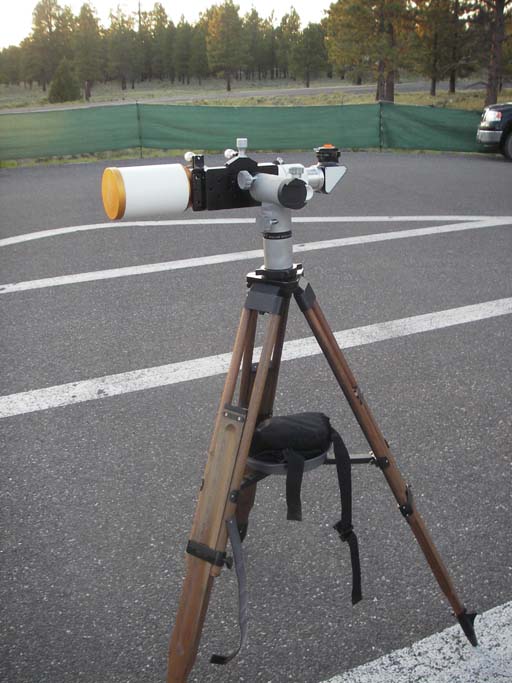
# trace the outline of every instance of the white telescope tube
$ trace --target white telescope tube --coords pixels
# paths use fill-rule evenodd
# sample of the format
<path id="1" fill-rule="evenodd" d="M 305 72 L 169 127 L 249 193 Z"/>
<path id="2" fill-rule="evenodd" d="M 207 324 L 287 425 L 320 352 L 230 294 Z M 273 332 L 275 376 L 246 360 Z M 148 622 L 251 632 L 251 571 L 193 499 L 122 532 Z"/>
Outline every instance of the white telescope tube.
<path id="1" fill-rule="evenodd" d="M 187 209 L 190 199 L 190 182 L 188 172 L 182 164 L 160 164 L 160 165 L 126 167 L 121 168 L 111 167 L 105 169 L 102 179 L 102 195 L 104 208 L 107 215 L 111 220 L 124 218 L 131 219 L 147 218 L 153 216 L 175 214 L 183 212 Z"/>

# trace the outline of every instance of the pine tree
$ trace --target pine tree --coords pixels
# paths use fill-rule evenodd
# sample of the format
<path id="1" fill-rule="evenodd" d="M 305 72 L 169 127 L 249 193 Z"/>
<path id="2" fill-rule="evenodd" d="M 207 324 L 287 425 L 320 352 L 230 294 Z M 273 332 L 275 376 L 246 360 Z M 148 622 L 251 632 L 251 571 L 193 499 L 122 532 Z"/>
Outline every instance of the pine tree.
<path id="1" fill-rule="evenodd" d="M 245 64 L 246 74 L 246 78 L 250 79 L 254 79 L 257 72 L 259 80 L 262 76 L 264 57 L 264 44 L 263 23 L 256 9 L 253 8 L 250 13 L 246 14 L 243 20 L 242 33 L 242 43 L 244 54 L 243 60 Z"/>
<path id="2" fill-rule="evenodd" d="M 170 79 L 172 84 L 174 84 L 176 73 L 175 65 L 174 60 L 174 47 L 176 35 L 176 28 L 171 20 L 167 28 L 166 37 L 166 44 L 165 48 L 166 60 L 165 59 L 166 67 L 166 72 Z"/>
<path id="3" fill-rule="evenodd" d="M 174 63 L 179 82 L 185 83 L 190 83 L 190 66 L 192 35 L 192 26 L 182 17 L 176 28 L 174 44 Z"/>
<path id="4" fill-rule="evenodd" d="M 31 37 L 32 47 L 37 59 L 37 72 L 36 77 L 45 92 L 47 84 L 51 79 L 56 69 L 59 62 L 59 39 L 56 33 L 58 18 L 63 11 L 56 0 L 40 0 L 35 7 L 33 11 L 33 28 Z"/>
<path id="5" fill-rule="evenodd" d="M 94 81 L 99 80 L 102 76 L 103 59 L 102 46 L 102 38 L 99 26 L 99 21 L 90 5 L 86 3 L 81 7 L 77 22 L 77 28 L 74 40 L 74 53 L 75 69 L 78 77 L 84 88 L 84 97 L 89 102 Z"/>
<path id="6" fill-rule="evenodd" d="M 153 44 L 151 68 L 153 75 L 161 80 L 167 75 L 167 34 L 169 21 L 165 10 L 161 3 L 156 2 L 150 14 L 151 30 L 152 44 Z"/>
<path id="7" fill-rule="evenodd" d="M 130 80 L 134 89 L 136 74 L 140 73 L 140 55 L 137 34 L 134 28 L 134 21 L 132 17 L 127 17 L 119 7 L 116 14 L 110 14 L 110 20 L 111 24 L 107 32 L 108 62 L 108 70 L 110 75 L 121 80 L 121 86 L 124 91 L 127 86 L 127 81 Z"/>
<path id="8" fill-rule="evenodd" d="M 71 63 L 65 56 L 59 64 L 50 85 L 48 101 L 54 103 L 73 101 L 80 98 L 80 88 L 78 80 L 75 75 L 72 68 Z"/>
<path id="9" fill-rule="evenodd" d="M 411 62 L 415 69 L 421 74 L 429 77 L 431 82 L 430 91 L 431 96 L 436 96 L 437 82 L 447 74 L 450 67 L 451 50 L 450 5 L 450 0 L 418 0 L 416 4 L 416 28 L 412 44 L 411 57 Z"/>
<path id="10" fill-rule="evenodd" d="M 22 51 L 20 47 L 14 46 L 10 46 L 0 51 L 0 82 L 6 84 L 18 84 L 22 78 Z"/>
<path id="11" fill-rule="evenodd" d="M 506 23 L 506 11 L 512 4 L 512 0 L 484 0 L 490 12 L 491 24 L 488 73 L 485 104 L 488 105 L 496 103 L 501 85 L 503 74 L 503 52 L 505 41 L 507 40 Z"/>
<path id="12" fill-rule="evenodd" d="M 399 68 L 407 57 L 412 24 L 407 0 L 379 0 L 366 2 L 362 0 L 339 0 L 331 5 L 325 23 L 327 34 L 326 41 L 329 59 L 339 71 L 358 69 L 368 67 L 372 69 L 377 78 L 376 100 L 394 101 L 394 85 Z"/>
<path id="13" fill-rule="evenodd" d="M 22 41 L 20 45 L 21 54 L 20 61 L 20 76 L 23 81 L 29 84 L 31 89 L 33 82 L 38 80 L 38 76 L 40 72 L 40 67 L 38 59 L 38 55 L 31 35 Z"/>
<path id="14" fill-rule="evenodd" d="M 292 50 L 298 42 L 301 33 L 300 29 L 301 23 L 299 15 L 293 7 L 289 13 L 285 14 L 282 18 L 280 23 L 276 31 L 276 56 L 278 69 L 281 75 L 286 78 L 289 74 L 289 67 Z"/>
<path id="15" fill-rule="evenodd" d="M 272 11 L 271 15 L 262 22 L 263 30 L 263 44 L 262 67 L 265 77 L 269 72 L 271 80 L 276 76 L 277 68 L 277 36 L 276 29 L 274 25 L 274 15 Z"/>
<path id="16" fill-rule="evenodd" d="M 153 66 L 153 58 L 154 44 L 152 32 L 152 12 L 140 11 L 140 4 L 137 19 L 137 28 L 136 33 L 137 43 L 138 61 L 140 69 L 140 79 L 143 81 L 152 79 L 153 75 L 152 64 Z"/>
<path id="17" fill-rule="evenodd" d="M 197 78 L 199 85 L 201 85 L 202 79 L 208 77 L 208 62 L 206 44 L 207 24 L 203 21 L 199 21 L 194 27 L 192 31 L 192 42 L 189 66 L 191 76 Z"/>
<path id="18" fill-rule="evenodd" d="M 231 91 L 231 81 L 233 76 L 243 65 L 242 34 L 242 23 L 238 13 L 239 9 L 231 0 L 225 0 L 222 5 L 213 7 L 208 21 L 207 51 L 209 67 L 213 73 L 221 75 L 225 78 L 227 91 Z"/>
<path id="19" fill-rule="evenodd" d="M 317 23 L 310 23 L 301 33 L 291 52 L 290 69 L 295 76 L 304 80 L 306 87 L 309 87 L 311 78 L 319 73 L 321 69 L 325 69 L 327 64 L 327 55 L 324 42 L 325 35 L 321 25 Z"/>

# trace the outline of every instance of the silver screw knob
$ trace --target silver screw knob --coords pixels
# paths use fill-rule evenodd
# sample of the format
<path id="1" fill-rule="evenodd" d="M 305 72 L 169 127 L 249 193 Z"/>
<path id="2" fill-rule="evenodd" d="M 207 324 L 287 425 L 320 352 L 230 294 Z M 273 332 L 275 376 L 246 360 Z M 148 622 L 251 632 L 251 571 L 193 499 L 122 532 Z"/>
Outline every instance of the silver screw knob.
<path id="1" fill-rule="evenodd" d="M 243 170 L 238 173 L 237 178 L 238 185 L 241 190 L 249 190 L 252 185 L 254 181 L 254 177 L 246 170 Z"/>

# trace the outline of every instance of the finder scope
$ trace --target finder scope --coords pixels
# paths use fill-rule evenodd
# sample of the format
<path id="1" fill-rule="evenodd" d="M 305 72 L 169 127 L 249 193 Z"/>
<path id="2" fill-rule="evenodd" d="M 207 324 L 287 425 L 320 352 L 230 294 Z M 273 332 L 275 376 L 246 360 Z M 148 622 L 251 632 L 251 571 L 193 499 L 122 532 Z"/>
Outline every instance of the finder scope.
<path id="1" fill-rule="evenodd" d="M 318 163 L 308 167 L 292 163 L 285 164 L 281 158 L 269 163 L 259 163 L 247 156 L 247 138 L 237 138 L 237 150 L 227 149 L 224 154 L 227 161 L 224 166 L 206 167 L 204 156 L 189 151 L 185 155 L 186 164 L 164 164 L 104 169 L 102 181 L 102 195 L 105 212 L 110 219 L 139 219 L 165 214 L 169 215 L 183 213 L 189 206 L 195 211 L 244 208 L 269 204 L 288 209 L 296 210 L 305 206 L 315 192 L 330 193 L 345 174 L 346 168 L 339 164 L 340 151 L 332 145 L 327 144 L 315 149 Z"/>

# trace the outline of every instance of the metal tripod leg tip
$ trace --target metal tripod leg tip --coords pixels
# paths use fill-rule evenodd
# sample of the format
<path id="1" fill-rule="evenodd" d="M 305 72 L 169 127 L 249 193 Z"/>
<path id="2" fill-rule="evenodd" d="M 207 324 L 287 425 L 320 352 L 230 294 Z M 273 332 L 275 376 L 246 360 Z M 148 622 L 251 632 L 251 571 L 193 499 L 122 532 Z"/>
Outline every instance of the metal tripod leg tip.
<path id="1" fill-rule="evenodd" d="M 476 647 L 478 644 L 477 638 L 474 629 L 474 621 L 477 614 L 475 613 L 467 613 L 465 608 L 464 611 L 456 616 L 466 636 L 471 644 Z"/>

